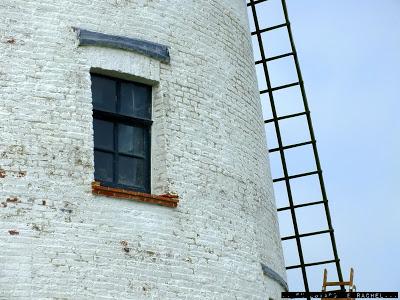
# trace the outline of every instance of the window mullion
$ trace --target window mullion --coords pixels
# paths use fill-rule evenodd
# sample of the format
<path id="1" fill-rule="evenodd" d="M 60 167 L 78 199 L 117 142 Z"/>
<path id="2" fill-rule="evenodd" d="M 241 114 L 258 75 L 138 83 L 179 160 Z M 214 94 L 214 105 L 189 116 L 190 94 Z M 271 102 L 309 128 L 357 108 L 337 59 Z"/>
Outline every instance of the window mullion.
<path id="1" fill-rule="evenodd" d="M 119 123 L 115 121 L 114 126 L 114 183 L 118 183 L 119 167 L 119 160 L 118 151 L 119 139 L 118 141 L 119 135 Z M 120 93 L 121 87 L 120 89 L 121 84 L 118 80 L 116 83 L 116 113 L 118 114 L 120 110 Z"/>
<path id="2" fill-rule="evenodd" d="M 151 126 L 153 122 L 151 119 L 147 119 L 129 116 L 119 114 L 111 112 L 94 109 L 93 112 L 93 116 L 98 119 L 105 120 L 113 119 L 121 123 L 127 124 L 128 125 L 135 124 L 139 126 L 146 127 Z"/>

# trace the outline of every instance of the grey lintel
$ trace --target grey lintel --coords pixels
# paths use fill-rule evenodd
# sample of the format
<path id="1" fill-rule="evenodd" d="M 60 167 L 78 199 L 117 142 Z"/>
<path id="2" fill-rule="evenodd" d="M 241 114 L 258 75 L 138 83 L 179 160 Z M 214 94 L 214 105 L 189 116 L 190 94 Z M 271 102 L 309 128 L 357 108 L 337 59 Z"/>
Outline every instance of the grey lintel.
<path id="1" fill-rule="evenodd" d="M 170 63 L 170 58 L 168 48 L 168 46 L 163 45 L 145 40 L 101 33 L 87 30 L 75 27 L 72 28 L 77 32 L 77 36 L 79 41 L 79 46 L 95 46 L 113 48 L 117 49 L 121 49 L 138 53 L 158 60 L 165 63 Z"/>
<path id="2" fill-rule="evenodd" d="M 265 264 L 261 263 L 261 266 L 264 274 L 281 285 L 285 290 L 286 291 L 288 291 L 288 286 L 285 280 L 276 272 L 267 266 Z"/>

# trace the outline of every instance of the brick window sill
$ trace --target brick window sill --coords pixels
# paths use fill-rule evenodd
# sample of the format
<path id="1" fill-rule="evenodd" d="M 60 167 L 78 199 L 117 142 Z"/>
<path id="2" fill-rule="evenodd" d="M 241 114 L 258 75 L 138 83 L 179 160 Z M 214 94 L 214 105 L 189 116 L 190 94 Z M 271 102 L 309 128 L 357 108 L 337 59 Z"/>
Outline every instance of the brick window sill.
<path id="1" fill-rule="evenodd" d="M 156 195 L 138 192 L 128 190 L 124 189 L 102 186 L 99 182 L 92 182 L 92 194 L 97 195 L 122 199 L 131 200 L 159 205 L 173 208 L 177 207 L 179 200 L 177 195 L 168 194 L 160 195 Z"/>

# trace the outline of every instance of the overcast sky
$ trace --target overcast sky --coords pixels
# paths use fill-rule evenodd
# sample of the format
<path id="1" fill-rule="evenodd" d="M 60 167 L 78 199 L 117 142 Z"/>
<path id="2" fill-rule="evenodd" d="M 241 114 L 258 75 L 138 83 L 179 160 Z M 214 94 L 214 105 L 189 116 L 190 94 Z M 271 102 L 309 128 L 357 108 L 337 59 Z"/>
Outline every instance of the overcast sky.
<path id="1" fill-rule="evenodd" d="M 320 156 L 343 273 L 346 280 L 351 266 L 355 269 L 355 282 L 359 291 L 400 291 L 400 283 L 400 121 L 400 0 L 287 0 L 293 31 L 304 79 Z M 323 237 L 307 238 L 303 241 L 306 262 L 332 258 L 328 236 Z M 322 206 L 318 208 L 301 209 L 298 213 L 300 232 L 325 229 Z M 269 64 L 273 84 L 277 85 L 296 81 L 292 62 L 289 59 Z M 269 26 L 282 23 L 280 0 L 270 0 L 260 5 L 259 15 L 261 26 Z M 310 149 L 304 148 L 298 152 L 290 151 L 288 155 L 290 173 L 310 171 L 314 168 Z M 316 181 L 312 179 L 293 183 L 297 202 L 316 201 L 319 196 Z M 278 114 L 294 113 L 300 109 L 297 92 L 293 89 L 276 95 Z M 284 53 L 290 50 L 283 30 L 274 32 L 264 37 L 268 56 Z M 306 129 L 301 121 L 283 123 L 282 128 L 285 144 L 307 140 Z M 308 268 L 311 291 L 321 290 L 323 267 Z M 294 242 L 284 244 L 287 265 L 298 263 Z M 301 274 L 288 270 L 290 290 L 302 290 Z M 290 235 L 293 231 L 289 215 L 280 214 L 281 235 Z M 277 206 L 283 206 L 286 202 L 281 186 L 276 186 Z M 279 157 L 271 157 L 274 178 L 280 176 Z M 268 146 L 273 148 L 276 143 L 272 128 L 267 128 Z M 332 264 L 327 279 L 336 280 Z M 269 109 L 265 105 L 264 116 L 269 117 Z"/>

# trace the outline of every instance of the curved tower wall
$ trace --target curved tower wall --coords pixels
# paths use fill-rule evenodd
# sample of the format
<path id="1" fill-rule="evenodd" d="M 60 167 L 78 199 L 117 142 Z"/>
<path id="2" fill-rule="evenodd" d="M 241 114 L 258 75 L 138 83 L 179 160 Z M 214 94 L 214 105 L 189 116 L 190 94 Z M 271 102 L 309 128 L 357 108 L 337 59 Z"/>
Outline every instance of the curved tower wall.
<path id="1" fill-rule="evenodd" d="M 245 4 L 242 0 L 59 0 L 3 0 L 0 5 L 0 131 L 0 201 L 0 298 L 13 299 L 63 298 L 68 299 L 256 299 L 279 298 L 283 288 L 277 281 L 263 273 L 261 263 L 285 279 L 284 266 L 267 153 Z M 94 178 L 91 79 L 90 71 L 153 85 L 152 168 L 152 194 L 177 193 L 180 199 L 177 209 L 132 201 L 93 195 L 91 185 Z M 80 46 L 74 27 L 159 43 L 169 47 L 170 62 L 162 62 L 145 54 L 104 46 Z"/>

